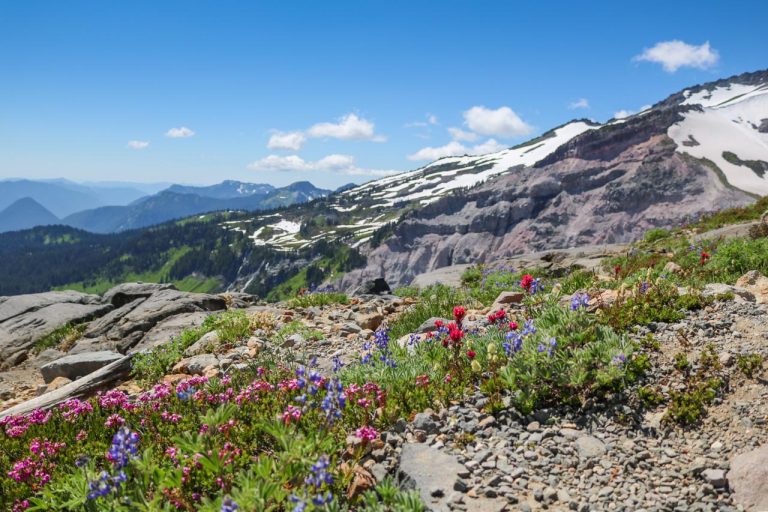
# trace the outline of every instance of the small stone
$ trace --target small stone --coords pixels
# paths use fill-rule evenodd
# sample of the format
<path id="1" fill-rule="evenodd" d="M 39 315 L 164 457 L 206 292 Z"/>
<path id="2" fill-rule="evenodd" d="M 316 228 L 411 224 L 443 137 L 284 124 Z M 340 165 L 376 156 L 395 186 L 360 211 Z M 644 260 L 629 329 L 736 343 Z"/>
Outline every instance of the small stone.
<path id="1" fill-rule="evenodd" d="M 720 469 L 707 469 L 702 472 L 703 478 L 711 485 L 716 488 L 724 488 L 727 484 L 726 474 L 724 470 Z"/>

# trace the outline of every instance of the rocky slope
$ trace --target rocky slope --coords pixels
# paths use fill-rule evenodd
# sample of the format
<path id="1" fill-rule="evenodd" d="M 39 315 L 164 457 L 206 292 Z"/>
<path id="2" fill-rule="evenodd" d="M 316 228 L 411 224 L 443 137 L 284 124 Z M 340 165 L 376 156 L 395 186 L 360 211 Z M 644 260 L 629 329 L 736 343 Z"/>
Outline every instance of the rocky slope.
<path id="1" fill-rule="evenodd" d="M 528 162 L 516 162 L 505 157 L 515 150 L 479 158 L 445 158 L 427 167 L 446 176 L 470 168 L 475 175 L 489 180 L 469 190 L 459 190 L 449 197 L 432 196 L 429 189 L 412 191 L 414 183 L 402 184 L 412 197 L 423 196 L 422 207 L 408 212 L 392 229 L 393 235 L 377 247 L 366 247 L 367 268 L 347 274 L 339 283 L 344 289 L 365 278 L 384 275 L 393 285 L 407 285 L 415 275 L 453 264 L 490 261 L 503 257 L 538 250 L 632 241 L 650 227 L 668 227 L 704 212 L 748 203 L 768 190 L 763 168 L 768 165 L 768 137 L 762 124 L 768 116 L 768 72 L 747 74 L 685 90 L 638 114 L 600 126 L 585 125 L 550 150 Z M 546 140 L 532 144 L 531 152 L 541 149 Z M 401 187 L 391 187 L 381 195 L 386 198 Z M 362 194 L 365 187 L 347 192 Z M 376 181 L 367 188 L 376 190 Z"/>
<path id="2" fill-rule="evenodd" d="M 404 486 L 416 488 L 430 511 L 576 510 L 581 511 L 623 510 L 760 511 L 768 501 L 768 495 L 761 481 L 768 459 L 765 423 L 768 412 L 765 382 L 759 373 L 756 380 L 745 379 L 735 363 L 735 356 L 748 353 L 766 356 L 768 290 L 751 287 L 750 291 L 736 289 L 735 300 L 716 302 L 674 324 L 655 323 L 635 333 L 639 341 L 652 330 L 661 347 L 653 356 L 652 373 L 644 382 L 653 382 L 667 394 L 681 386 L 673 357 L 682 349 L 692 357 L 713 344 L 723 366 L 729 389 L 711 408 L 702 425 L 686 431 L 660 424 L 664 409 L 639 414 L 620 397 L 576 411 L 565 408 L 542 409 L 527 417 L 510 408 L 492 416 L 482 410 L 488 398 L 479 392 L 442 410 L 420 412 L 410 421 L 401 420 L 366 450 L 362 463 L 370 478 L 378 480 L 393 474 Z M 18 404 L 28 397 L 58 388 L 122 357 L 107 348 L 128 352 L 164 341 L 201 321 L 204 316 L 227 307 L 223 297 L 179 293 L 168 286 L 126 284 L 100 297 L 71 294 L 21 296 L 3 300 L 3 329 L 20 324 L 27 325 L 54 306 L 89 308 L 57 317 L 60 322 L 96 315 L 67 356 L 52 348 L 0 374 L 0 410 Z M 259 336 L 212 351 L 217 345 L 212 337 L 190 348 L 165 381 L 174 382 L 192 375 L 219 375 L 233 368 L 244 368 L 260 351 L 267 350 L 303 360 L 317 357 L 320 368 L 329 371 L 335 357 L 346 363 L 357 360 L 363 343 L 372 339 L 374 330 L 405 310 L 413 301 L 389 295 L 355 297 L 350 304 L 292 309 L 285 304 L 253 305 L 246 296 L 227 297 L 228 306 L 254 313 L 270 312 L 277 320 L 276 328 L 297 320 L 323 335 L 315 338 L 295 334 L 278 344 Z M 468 324 L 484 330 L 487 308 L 467 311 Z M 140 390 L 130 381 L 121 387 L 134 395 Z M 568 255 L 558 259 L 564 267 L 574 264 Z M 11 345 L 3 338 L 5 354 Z M 754 278 L 741 280 L 749 287 Z"/>

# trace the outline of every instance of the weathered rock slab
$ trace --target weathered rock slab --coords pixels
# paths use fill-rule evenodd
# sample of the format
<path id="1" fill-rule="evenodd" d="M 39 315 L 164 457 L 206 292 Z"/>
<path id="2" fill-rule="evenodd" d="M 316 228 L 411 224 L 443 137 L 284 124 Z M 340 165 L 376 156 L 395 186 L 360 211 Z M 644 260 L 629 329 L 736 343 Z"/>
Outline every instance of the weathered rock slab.
<path id="1" fill-rule="evenodd" d="M 115 361 L 120 360 L 123 356 L 119 353 L 108 351 L 100 351 L 98 352 L 90 352 L 66 356 L 44 365 L 40 369 L 41 373 L 45 382 L 49 383 L 58 377 L 64 377 L 71 380 L 87 375 Z"/>
<path id="2" fill-rule="evenodd" d="M 759 448 L 737 456 L 731 461 L 730 470 L 727 475 L 728 483 L 733 495 L 734 503 L 743 506 L 745 510 L 758 512 L 768 510 L 768 444 Z"/>

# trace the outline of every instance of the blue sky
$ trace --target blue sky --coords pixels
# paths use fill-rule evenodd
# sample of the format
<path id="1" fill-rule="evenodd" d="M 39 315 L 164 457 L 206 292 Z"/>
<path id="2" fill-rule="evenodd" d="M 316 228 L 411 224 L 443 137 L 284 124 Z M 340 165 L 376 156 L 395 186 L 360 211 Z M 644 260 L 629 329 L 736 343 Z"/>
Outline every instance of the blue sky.
<path id="1" fill-rule="evenodd" d="M 211 183 L 227 178 L 281 185 L 305 179 L 323 187 L 366 181 L 386 172 L 414 169 L 443 154 L 483 151 L 516 144 L 573 118 L 588 117 L 602 122 L 622 111 L 635 111 L 687 86 L 768 66 L 767 1 L 522 2 L 459 1 L 250 2 L 220 1 L 7 1 L 0 4 L 0 177 L 53 178 Z"/>

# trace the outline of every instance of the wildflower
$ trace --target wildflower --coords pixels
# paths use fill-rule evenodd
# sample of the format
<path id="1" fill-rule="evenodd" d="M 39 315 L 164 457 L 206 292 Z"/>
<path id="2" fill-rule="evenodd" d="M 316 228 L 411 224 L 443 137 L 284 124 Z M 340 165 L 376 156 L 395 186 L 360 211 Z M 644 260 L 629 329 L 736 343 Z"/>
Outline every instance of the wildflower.
<path id="1" fill-rule="evenodd" d="M 118 470 L 124 467 L 128 464 L 130 458 L 136 455 L 138 451 L 138 445 L 140 438 L 138 433 L 130 431 L 127 427 L 123 427 L 114 434 L 111 447 L 108 452 L 107 457 L 115 466 Z"/>
<path id="2" fill-rule="evenodd" d="M 549 347 L 547 351 L 549 357 L 552 357 L 556 348 L 557 348 L 557 342 L 555 337 L 551 337 L 549 341 Z"/>
<path id="3" fill-rule="evenodd" d="M 226 497 L 222 503 L 221 512 L 234 512 L 240 509 L 239 505 L 233 501 L 231 497 Z"/>
<path id="4" fill-rule="evenodd" d="M 537 330 L 535 328 L 533 319 L 528 319 L 525 323 L 523 327 L 523 330 L 521 334 L 524 336 L 531 334 L 535 334 Z"/>
<path id="5" fill-rule="evenodd" d="M 497 312 L 490 314 L 487 318 L 489 323 L 491 324 L 495 324 L 503 320 L 506 316 L 506 314 L 504 310 L 498 310 Z"/>
<path id="6" fill-rule="evenodd" d="M 443 328 L 444 323 L 442 320 L 438 319 L 436 319 L 434 324 L 437 329 L 440 329 L 442 326 Z"/>
<path id="7" fill-rule="evenodd" d="M 702 251 L 700 255 L 700 264 L 701 266 L 705 265 L 710 258 L 710 254 L 707 252 Z"/>
<path id="8" fill-rule="evenodd" d="M 301 497 L 295 494 L 290 495 L 290 500 L 295 503 L 294 512 L 300 512 L 305 511 L 309 501 L 317 507 L 329 504 L 333 501 L 333 495 L 328 489 L 333 483 L 333 477 L 327 470 L 330 465 L 330 461 L 327 455 L 322 455 L 315 464 L 310 467 L 310 474 L 305 478 L 306 489 Z"/>
<path id="9" fill-rule="evenodd" d="M 430 380 L 429 375 L 425 374 L 421 375 L 416 376 L 415 381 L 417 387 L 425 387 L 429 386 L 430 382 Z"/>
<path id="10" fill-rule="evenodd" d="M 518 329 L 518 323 L 514 321 L 513 321 L 508 324 L 509 329 L 514 331 Z"/>
<path id="11" fill-rule="evenodd" d="M 111 428 L 117 426 L 121 426 L 125 424 L 125 419 L 118 414 L 111 414 L 107 419 L 104 424 L 106 427 Z"/>
<path id="12" fill-rule="evenodd" d="M 464 318 L 466 314 L 466 310 L 464 307 L 460 306 L 456 306 L 453 310 L 453 314 L 455 321 L 456 319 L 457 324 L 460 324 Z"/>
<path id="13" fill-rule="evenodd" d="M 524 290 L 529 291 L 532 284 L 534 280 L 533 276 L 529 274 L 524 274 L 526 275 L 523 275 L 520 281 L 520 285 Z"/>
<path id="14" fill-rule="evenodd" d="M 614 266 L 614 273 L 615 277 L 619 277 L 622 270 L 622 266 L 617 264 L 617 265 Z"/>
<path id="15" fill-rule="evenodd" d="M 473 360 L 476 356 L 476 352 L 472 350 L 468 350 L 466 353 L 467 357 L 471 360 Z"/>
<path id="16" fill-rule="evenodd" d="M 472 371 L 477 373 L 481 371 L 482 368 L 478 360 L 472 360 L 472 362 L 470 366 L 472 370 Z"/>
<path id="17" fill-rule="evenodd" d="M 443 379 L 445 383 L 449 383 L 452 381 L 452 377 L 450 373 L 449 373 L 445 375 L 444 379 Z"/>
<path id="18" fill-rule="evenodd" d="M 296 407 L 290 404 L 284 411 L 282 415 L 282 421 L 287 425 L 293 422 L 298 422 L 301 417 L 302 413 L 301 409 Z"/>
<path id="19" fill-rule="evenodd" d="M 589 304 L 589 297 L 587 293 L 575 293 L 571 299 L 570 310 L 575 311 L 581 308 L 586 308 Z"/>
<path id="20" fill-rule="evenodd" d="M 618 354 L 612 358 L 612 363 L 617 366 L 621 366 L 625 364 L 626 360 L 626 356 L 623 354 Z"/>
<path id="21" fill-rule="evenodd" d="M 363 426 L 356 430 L 355 436 L 359 438 L 365 443 L 373 440 L 377 438 L 379 434 L 373 427 L 367 426 Z"/>
<path id="22" fill-rule="evenodd" d="M 645 294 L 646 294 L 650 286 L 650 283 L 646 281 L 644 281 L 640 283 L 640 293 L 644 295 Z"/>
<path id="23" fill-rule="evenodd" d="M 464 336 L 464 332 L 457 328 L 453 329 L 449 332 L 449 336 L 451 340 L 454 344 L 458 344 L 463 337 Z"/>

